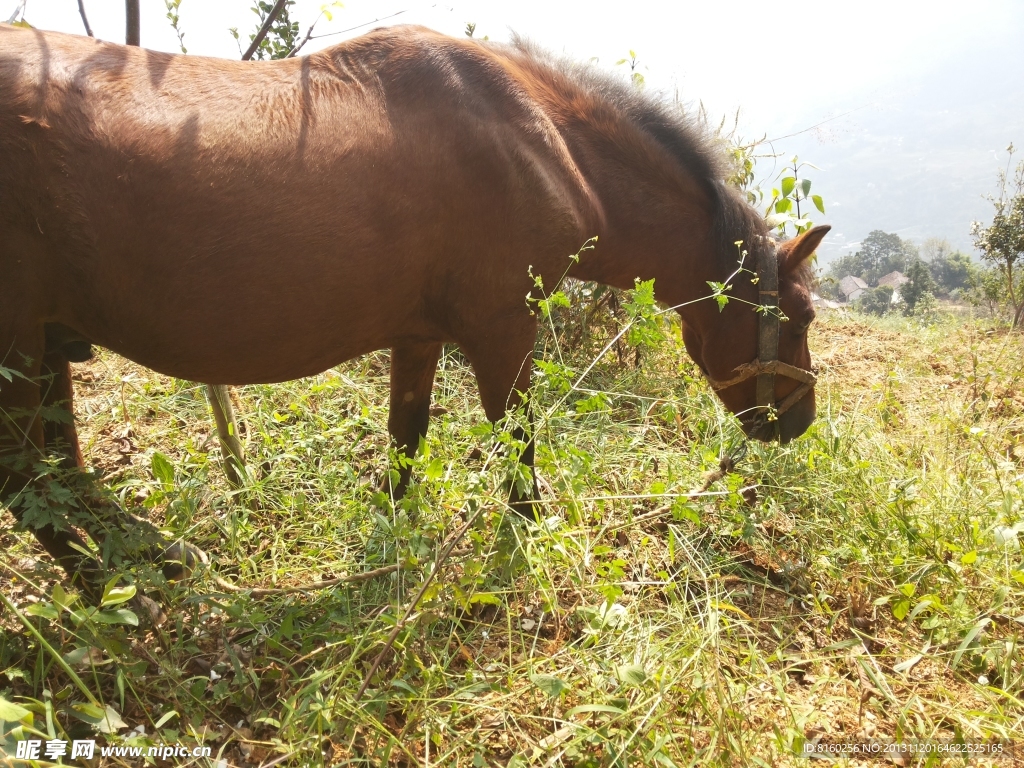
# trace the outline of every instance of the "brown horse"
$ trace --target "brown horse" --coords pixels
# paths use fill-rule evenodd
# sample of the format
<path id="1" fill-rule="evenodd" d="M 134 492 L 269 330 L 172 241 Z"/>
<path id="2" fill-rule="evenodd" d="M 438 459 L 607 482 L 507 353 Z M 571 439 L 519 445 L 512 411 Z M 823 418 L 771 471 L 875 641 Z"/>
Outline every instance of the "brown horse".
<path id="1" fill-rule="evenodd" d="M 426 431 L 434 370 L 444 342 L 457 343 L 473 366 L 487 418 L 499 420 L 528 391 L 537 324 L 524 299 L 532 284 L 528 268 L 552 285 L 582 242 L 598 234 L 598 246 L 569 271 L 573 277 L 625 288 L 654 277 L 657 300 L 680 309 L 687 349 L 752 437 L 791 439 L 805 431 L 815 416 L 814 390 L 787 376 L 811 366 L 806 333 L 814 314 L 800 266 L 821 241 L 823 226 L 778 246 L 757 213 L 724 184 L 719 148 L 685 116 L 592 69 L 554 61 L 521 43 L 506 46 L 449 38 L 422 28 L 386 28 L 304 58 L 254 64 L 172 55 L 53 33 L 4 27 L 0 29 L 0 363 L 12 378 L 0 380 L 0 486 L 3 501 L 70 573 L 77 570 L 82 539 L 68 526 L 46 522 L 28 508 L 45 496 L 31 459 L 57 447 L 71 469 L 83 464 L 72 418 L 45 421 L 40 414 L 72 406 L 69 361 L 81 360 L 95 343 L 169 376 L 211 383 L 277 382 L 310 375 L 372 350 L 391 348 L 390 432 L 395 445 L 413 452 Z M 766 366 L 754 304 L 775 298 L 738 276 L 725 311 L 700 298 L 737 269 L 737 240 L 759 265 L 771 263 L 785 321 Z M 755 395 L 754 375 L 773 401 L 791 400 L 774 424 L 754 417 L 771 406 Z"/>

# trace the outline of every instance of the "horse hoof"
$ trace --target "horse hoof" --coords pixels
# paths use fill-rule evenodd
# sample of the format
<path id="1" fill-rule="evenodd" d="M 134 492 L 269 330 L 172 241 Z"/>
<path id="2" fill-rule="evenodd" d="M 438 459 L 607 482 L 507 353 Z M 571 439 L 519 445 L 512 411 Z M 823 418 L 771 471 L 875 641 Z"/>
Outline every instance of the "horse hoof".
<path id="1" fill-rule="evenodd" d="M 200 564 L 209 565 L 209 559 L 205 552 L 197 547 L 180 540 L 167 547 L 163 552 L 161 558 L 163 575 L 169 581 L 181 580 L 187 578 Z"/>
<path id="2" fill-rule="evenodd" d="M 106 572 L 91 558 L 87 560 L 83 558 L 69 574 L 71 585 L 80 590 L 85 601 L 90 604 L 99 605 L 103 595 L 106 578 Z"/>
<path id="3" fill-rule="evenodd" d="M 168 617 L 159 603 L 143 594 L 139 593 L 133 597 L 130 603 L 135 609 L 136 613 L 148 619 L 150 625 L 157 628 L 163 625 L 167 621 Z"/>

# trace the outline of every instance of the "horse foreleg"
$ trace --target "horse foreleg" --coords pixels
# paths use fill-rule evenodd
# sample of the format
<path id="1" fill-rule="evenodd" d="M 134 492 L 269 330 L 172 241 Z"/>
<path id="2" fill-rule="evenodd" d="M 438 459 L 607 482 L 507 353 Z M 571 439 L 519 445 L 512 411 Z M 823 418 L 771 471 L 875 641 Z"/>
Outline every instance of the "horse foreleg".
<path id="1" fill-rule="evenodd" d="M 400 455 L 406 459 L 411 459 L 418 449 L 420 439 L 425 437 L 428 428 L 431 393 L 438 360 L 442 350 L 442 343 L 415 344 L 392 348 L 390 376 L 390 404 L 388 428 L 394 446 Z M 398 469 L 398 482 L 391 487 L 392 499 L 399 499 L 403 496 L 410 480 L 411 470 L 407 461 L 400 461 Z"/>
<path id="2" fill-rule="evenodd" d="M 536 332 L 535 324 L 524 324 L 518 328 L 506 328 L 500 343 L 476 343 L 466 346 L 465 351 L 476 373 L 482 404 L 489 420 L 495 423 L 524 405 L 524 396 L 529 390 L 532 371 L 532 355 Z M 535 449 L 533 431 L 533 418 L 529 403 L 525 405 L 526 424 L 517 424 L 510 430 L 513 438 L 524 443 L 519 459 L 529 475 L 528 487 L 521 491 L 520 483 L 513 480 L 509 493 L 509 504 L 515 512 L 528 519 L 535 520 L 538 512 L 535 502 L 538 498 L 534 461 Z"/>

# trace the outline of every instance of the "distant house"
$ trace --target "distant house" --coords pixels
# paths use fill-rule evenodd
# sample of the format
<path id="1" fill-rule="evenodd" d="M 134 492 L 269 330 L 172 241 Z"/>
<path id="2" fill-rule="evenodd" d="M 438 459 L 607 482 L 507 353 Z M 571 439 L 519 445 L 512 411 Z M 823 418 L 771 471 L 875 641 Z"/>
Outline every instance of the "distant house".
<path id="1" fill-rule="evenodd" d="M 899 287 L 910 282 L 909 278 L 899 271 L 893 271 L 880 278 L 877 283 L 879 287 L 886 286 L 893 289 L 891 304 L 897 304 L 901 299 Z"/>
<path id="2" fill-rule="evenodd" d="M 893 271 L 878 279 L 877 286 L 887 286 L 893 288 L 894 291 L 904 284 L 910 282 L 909 278 L 899 271 Z"/>
<path id="3" fill-rule="evenodd" d="M 855 276 L 849 275 L 840 279 L 839 286 L 839 293 L 841 298 L 848 302 L 856 301 L 869 287 L 865 281 Z"/>
<path id="4" fill-rule="evenodd" d="M 817 308 L 832 309 L 838 309 L 842 307 L 840 303 L 824 298 L 815 292 L 811 291 L 811 298 L 813 306 Z"/>

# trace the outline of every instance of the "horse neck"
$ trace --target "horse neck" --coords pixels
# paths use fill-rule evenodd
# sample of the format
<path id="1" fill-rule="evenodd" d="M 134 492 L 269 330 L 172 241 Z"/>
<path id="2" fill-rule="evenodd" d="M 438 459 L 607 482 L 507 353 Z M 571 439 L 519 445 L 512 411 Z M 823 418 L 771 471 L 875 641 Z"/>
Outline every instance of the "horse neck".
<path id="1" fill-rule="evenodd" d="M 659 301 L 670 306 L 684 305 L 708 295 L 711 290 L 707 283 L 725 281 L 730 270 L 717 253 L 710 196 L 697 181 L 680 170 L 674 174 L 663 168 L 652 168 L 649 164 L 625 162 L 623 158 L 577 147 L 583 171 L 604 212 L 598 239 L 593 250 L 582 255 L 580 261 L 570 272 L 571 276 L 624 289 L 633 288 L 636 279 L 655 279 L 655 295 Z M 684 320 L 696 310 L 682 308 Z"/>

